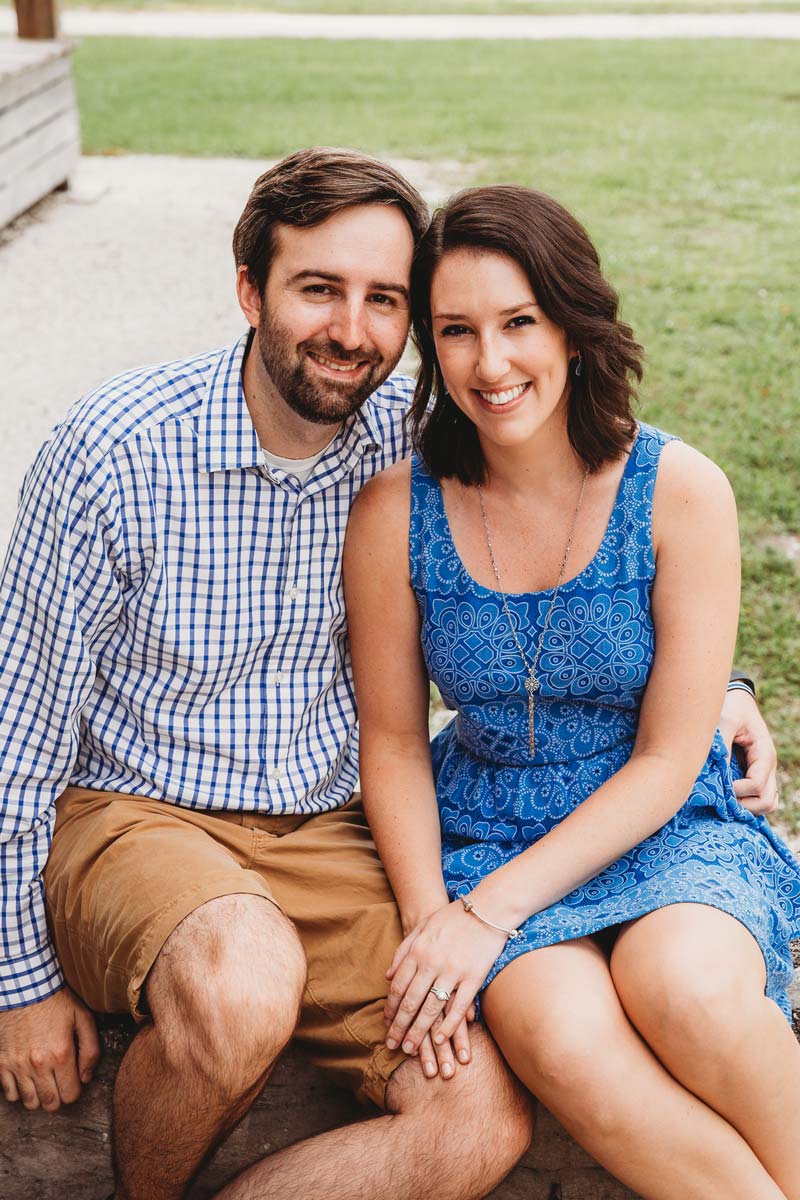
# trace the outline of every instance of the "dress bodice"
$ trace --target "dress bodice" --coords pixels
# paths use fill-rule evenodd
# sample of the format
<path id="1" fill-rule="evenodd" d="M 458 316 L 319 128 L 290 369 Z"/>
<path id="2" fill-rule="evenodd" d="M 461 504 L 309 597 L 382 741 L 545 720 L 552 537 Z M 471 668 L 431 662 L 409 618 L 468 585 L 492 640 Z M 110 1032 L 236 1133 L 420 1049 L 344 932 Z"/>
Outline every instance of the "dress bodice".
<path id="1" fill-rule="evenodd" d="M 536 753 L 531 759 L 527 740 L 528 702 L 524 684 L 527 672 L 510 628 L 500 593 L 478 583 L 467 572 L 454 545 L 440 485 L 417 456 L 412 462 L 410 553 L 412 582 L 421 612 L 421 639 L 428 670 L 448 708 L 457 710 L 455 735 L 463 747 L 495 763 L 522 766 L 574 762 L 632 740 L 653 657 L 654 633 L 649 604 L 655 570 L 652 543 L 652 503 L 659 456 L 670 435 L 641 424 L 625 465 L 605 534 L 593 558 L 580 573 L 561 585 L 535 671 L 541 684 L 535 700 Z M 553 597 L 552 588 L 538 592 L 507 595 L 507 606 L 529 663 L 535 656 Z M 594 720 L 598 706 L 604 708 L 603 721 Z"/>

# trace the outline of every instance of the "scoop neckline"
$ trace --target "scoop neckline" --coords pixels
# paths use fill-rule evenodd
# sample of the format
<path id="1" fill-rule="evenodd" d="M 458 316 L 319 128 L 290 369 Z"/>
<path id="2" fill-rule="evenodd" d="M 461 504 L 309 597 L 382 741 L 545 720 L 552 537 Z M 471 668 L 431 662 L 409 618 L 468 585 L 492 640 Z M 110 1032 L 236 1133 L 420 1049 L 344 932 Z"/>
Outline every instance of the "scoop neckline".
<path id="1" fill-rule="evenodd" d="M 462 574 L 469 582 L 471 586 L 493 597 L 505 597 L 510 600 L 514 600 L 551 595 L 556 590 L 555 586 L 538 590 L 518 592 L 503 591 L 496 588 L 491 588 L 478 582 L 467 569 L 457 549 L 450 524 L 441 485 L 436 480 L 439 496 L 439 502 L 449 544 Z M 562 582 L 559 586 L 560 591 L 576 583 L 593 568 L 605 545 L 616 522 L 618 507 L 623 486 L 627 479 L 642 432 L 642 425 L 637 423 L 636 433 L 630 447 L 627 460 L 619 481 L 610 515 L 602 537 L 592 558 L 579 573 Z"/>

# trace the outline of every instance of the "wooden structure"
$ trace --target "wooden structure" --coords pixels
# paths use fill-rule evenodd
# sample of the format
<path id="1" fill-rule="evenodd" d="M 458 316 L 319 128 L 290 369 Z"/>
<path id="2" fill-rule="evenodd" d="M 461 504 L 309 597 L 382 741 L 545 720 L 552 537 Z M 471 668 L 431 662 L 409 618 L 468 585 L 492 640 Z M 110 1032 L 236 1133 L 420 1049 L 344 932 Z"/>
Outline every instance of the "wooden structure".
<path id="1" fill-rule="evenodd" d="M 77 106 L 71 71 L 71 44 L 56 40 L 56 16 L 52 0 L 17 0 L 17 16 L 20 39 L 0 39 L 0 228 L 54 189 L 65 184 L 80 155 L 80 139 Z"/>
<path id="2" fill-rule="evenodd" d="M 0 1197 L 9 1200 L 105 1200 L 113 1186 L 110 1159 L 109 1128 L 111 1087 L 122 1054 L 130 1039 L 134 1023 L 126 1019 L 106 1023 L 100 1028 L 105 1053 L 95 1078 L 78 1104 L 53 1115 L 0 1103 Z M 305 1059 L 300 1051 L 292 1047 L 284 1053 L 257 1103 L 218 1152 L 190 1192 L 190 1200 L 208 1200 L 231 1176 L 246 1165 L 283 1146 L 325 1130 L 363 1119 L 366 1111 L 346 1093 L 332 1087 Z M 609 1177 L 568 1137 L 547 1112 L 540 1112 L 534 1148 L 491 1197 L 501 1200 L 637 1200 L 629 1190 Z M 385 1196 L 391 1200 L 391 1183 L 387 1180 Z"/>
<path id="3" fill-rule="evenodd" d="M 116 1070 L 135 1029 L 130 1018 L 100 1018 L 104 1055 L 94 1080 L 78 1103 L 53 1115 L 0 1103 L 0 1196 L 5 1200 L 105 1200 L 111 1190 L 110 1133 L 111 1092 Z M 190 1200 L 208 1200 L 232 1175 L 270 1152 L 314 1134 L 364 1118 L 366 1112 L 349 1095 L 331 1086 L 305 1059 L 301 1051 L 291 1046 L 281 1059 L 256 1104 L 211 1161 L 190 1192 Z M 637 1200 L 632 1191 L 613 1179 L 578 1147 L 546 1110 L 540 1109 L 533 1147 L 503 1183 L 492 1194 L 493 1200 Z M 796 1031 L 800 1037 L 800 968 L 792 992 Z M 800 961 L 800 943 L 795 944 L 796 961 Z M 386 1197 L 391 1200 L 391 1185 L 387 1180 Z"/>
<path id="4" fill-rule="evenodd" d="M 15 0 L 18 29 L 18 34 L 21 39 L 54 39 L 58 36 L 56 11 L 54 0 Z"/>

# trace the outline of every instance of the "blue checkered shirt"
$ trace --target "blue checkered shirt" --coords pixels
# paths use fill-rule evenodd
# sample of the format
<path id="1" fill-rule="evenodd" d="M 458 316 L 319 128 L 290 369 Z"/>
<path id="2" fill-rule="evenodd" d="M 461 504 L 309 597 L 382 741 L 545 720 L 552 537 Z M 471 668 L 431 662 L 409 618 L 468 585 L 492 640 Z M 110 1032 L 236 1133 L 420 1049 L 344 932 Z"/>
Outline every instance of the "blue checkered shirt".
<path id="1" fill-rule="evenodd" d="M 357 730 L 341 578 L 342 544 L 351 502 L 368 478 L 408 453 L 403 421 L 411 396 L 411 381 L 394 375 L 345 423 L 304 485 L 282 470 L 267 469 L 245 401 L 241 373 L 247 337 L 229 349 L 120 375 L 77 404 L 44 445 L 23 484 L 20 509 L 0 586 L 0 876 L 0 1009 L 21 1006 L 46 997 L 63 984 L 60 969 L 47 933 L 41 872 L 49 849 L 56 798 L 68 784 L 138 795 L 199 809 L 318 813 L 346 803 L 357 781 Z"/>

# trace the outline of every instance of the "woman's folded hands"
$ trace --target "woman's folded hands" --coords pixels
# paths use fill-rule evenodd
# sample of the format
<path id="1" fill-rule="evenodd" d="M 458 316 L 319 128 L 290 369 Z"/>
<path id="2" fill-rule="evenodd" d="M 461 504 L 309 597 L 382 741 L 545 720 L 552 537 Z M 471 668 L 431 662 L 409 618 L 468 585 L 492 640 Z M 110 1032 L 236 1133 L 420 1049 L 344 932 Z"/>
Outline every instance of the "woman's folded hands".
<path id="1" fill-rule="evenodd" d="M 486 926 L 466 912 L 459 899 L 437 909 L 417 924 L 398 947 L 387 973 L 391 984 L 384 1011 L 388 1029 L 386 1043 L 391 1050 L 400 1045 L 407 1054 L 416 1054 L 426 1037 L 431 1036 L 437 1050 L 451 1038 L 460 1063 L 469 1060 L 466 1022 L 474 1018 L 474 999 L 506 942 L 507 934 Z"/>

